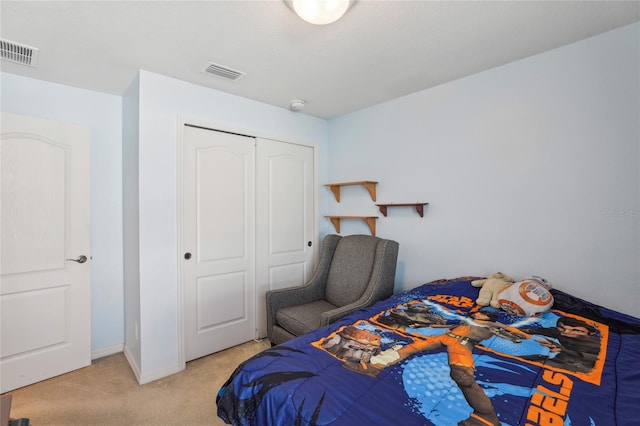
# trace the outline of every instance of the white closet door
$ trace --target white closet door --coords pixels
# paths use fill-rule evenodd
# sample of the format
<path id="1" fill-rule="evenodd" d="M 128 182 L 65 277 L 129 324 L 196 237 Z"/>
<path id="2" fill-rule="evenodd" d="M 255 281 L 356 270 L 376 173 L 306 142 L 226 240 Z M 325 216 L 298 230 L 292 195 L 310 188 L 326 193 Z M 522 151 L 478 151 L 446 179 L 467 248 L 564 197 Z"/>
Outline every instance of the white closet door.
<path id="1" fill-rule="evenodd" d="M 255 138 L 194 127 L 184 126 L 182 142 L 182 238 L 183 306 L 185 357 L 187 361 L 254 339 L 255 325 Z"/>
<path id="2" fill-rule="evenodd" d="M 1 162 L 1 273 L 0 310 L 1 314 L 0 349 L 1 393 L 89 365 L 91 361 L 90 275 L 90 134 L 86 128 L 34 118 L 2 113 Z"/>
<path id="3" fill-rule="evenodd" d="M 302 285 L 312 272 L 316 247 L 315 235 L 314 151 L 312 147 L 258 138 L 257 149 L 257 244 L 256 287 L 257 318 L 256 337 L 266 337 L 266 305 L 265 294 L 267 290 Z"/>

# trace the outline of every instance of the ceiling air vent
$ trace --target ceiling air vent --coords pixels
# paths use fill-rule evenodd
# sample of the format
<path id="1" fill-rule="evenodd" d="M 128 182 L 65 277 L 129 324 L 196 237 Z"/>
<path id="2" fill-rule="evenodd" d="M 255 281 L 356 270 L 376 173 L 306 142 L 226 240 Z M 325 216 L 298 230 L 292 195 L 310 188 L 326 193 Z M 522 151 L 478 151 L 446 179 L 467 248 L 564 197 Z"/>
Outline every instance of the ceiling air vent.
<path id="1" fill-rule="evenodd" d="M 211 62 L 205 67 L 204 71 L 211 74 L 217 75 L 217 76 L 232 80 L 236 80 L 246 74 L 246 73 L 239 71 Z"/>
<path id="2" fill-rule="evenodd" d="M 38 49 L 30 46 L 4 39 L 0 39 L 0 59 L 24 65 L 32 66 L 32 67 L 36 65 L 38 54 Z"/>

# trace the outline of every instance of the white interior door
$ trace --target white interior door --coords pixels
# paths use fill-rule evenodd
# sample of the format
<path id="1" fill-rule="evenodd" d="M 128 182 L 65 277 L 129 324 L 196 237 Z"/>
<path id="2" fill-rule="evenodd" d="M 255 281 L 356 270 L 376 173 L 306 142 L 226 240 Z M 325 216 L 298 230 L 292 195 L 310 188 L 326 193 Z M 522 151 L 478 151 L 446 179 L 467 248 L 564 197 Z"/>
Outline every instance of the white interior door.
<path id="1" fill-rule="evenodd" d="M 314 151 L 313 147 L 258 138 L 256 167 L 257 177 L 257 231 L 256 294 L 257 312 L 256 337 L 266 337 L 266 303 L 265 294 L 267 290 L 283 288 L 303 284 L 312 272 L 315 258 L 315 236 Z"/>
<path id="2" fill-rule="evenodd" d="M 1 277 L 0 300 L 1 330 L 0 355 L 1 393 L 89 365 L 91 361 L 90 332 L 90 171 L 90 130 L 81 127 L 5 113 L 1 114 L 1 251 L 0 271 Z"/>
<path id="3" fill-rule="evenodd" d="M 254 339 L 255 325 L 255 138 L 188 126 L 184 126 L 182 141 L 182 235 L 183 309 L 185 357 L 187 361 Z"/>

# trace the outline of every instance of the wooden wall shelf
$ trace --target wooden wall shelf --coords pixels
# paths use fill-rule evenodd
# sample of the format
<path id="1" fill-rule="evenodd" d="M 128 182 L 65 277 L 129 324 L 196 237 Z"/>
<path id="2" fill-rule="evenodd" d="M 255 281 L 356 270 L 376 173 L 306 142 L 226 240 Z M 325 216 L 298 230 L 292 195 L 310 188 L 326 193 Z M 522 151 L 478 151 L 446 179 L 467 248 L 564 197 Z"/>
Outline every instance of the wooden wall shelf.
<path id="1" fill-rule="evenodd" d="M 329 219 L 330 219 L 335 228 L 337 233 L 340 233 L 340 219 L 359 219 L 364 220 L 367 224 L 370 230 L 372 235 L 375 236 L 376 222 L 377 216 L 324 216 Z"/>
<path id="2" fill-rule="evenodd" d="M 329 187 L 333 193 L 335 197 L 337 202 L 340 202 L 340 186 L 357 185 L 363 185 L 369 192 L 373 201 L 376 202 L 376 186 L 378 182 L 372 181 L 352 181 L 354 182 L 333 183 L 323 185 Z"/>
<path id="3" fill-rule="evenodd" d="M 415 208 L 420 217 L 424 217 L 424 206 L 430 203 L 390 203 L 388 204 L 376 204 L 379 208 L 381 213 L 386 217 L 387 215 L 387 207 L 406 206 L 411 206 Z"/>

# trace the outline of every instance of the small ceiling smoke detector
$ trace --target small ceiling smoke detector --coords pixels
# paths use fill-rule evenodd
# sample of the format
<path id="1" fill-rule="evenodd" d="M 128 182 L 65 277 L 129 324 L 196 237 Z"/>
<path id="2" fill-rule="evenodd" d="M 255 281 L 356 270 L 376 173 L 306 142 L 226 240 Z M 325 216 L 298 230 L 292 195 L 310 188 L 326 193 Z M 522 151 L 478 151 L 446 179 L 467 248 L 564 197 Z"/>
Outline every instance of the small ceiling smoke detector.
<path id="1" fill-rule="evenodd" d="M 36 65 L 39 49 L 34 47 L 4 39 L 0 39 L 0 59 L 16 63 L 23 65 L 32 66 L 32 67 Z"/>
<path id="2" fill-rule="evenodd" d="M 203 71 L 212 74 L 228 79 L 232 80 L 236 80 L 246 74 L 246 73 L 236 70 L 211 62 L 205 67 Z"/>
<path id="3" fill-rule="evenodd" d="M 295 112 L 299 111 L 303 109 L 305 105 L 305 101 L 303 100 L 292 100 L 289 107 L 290 110 Z"/>

